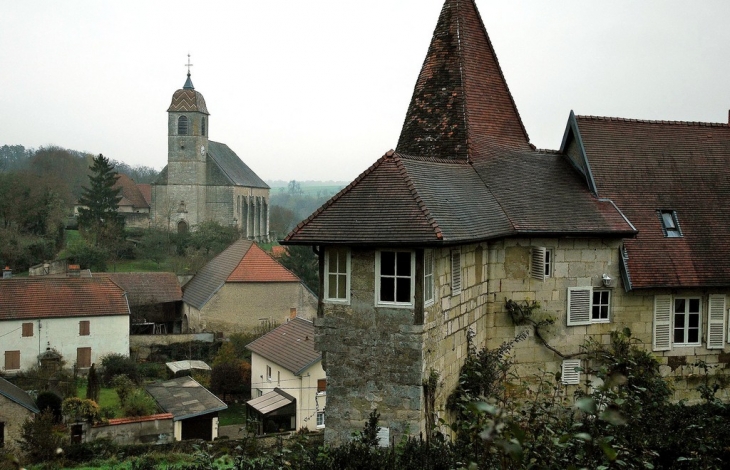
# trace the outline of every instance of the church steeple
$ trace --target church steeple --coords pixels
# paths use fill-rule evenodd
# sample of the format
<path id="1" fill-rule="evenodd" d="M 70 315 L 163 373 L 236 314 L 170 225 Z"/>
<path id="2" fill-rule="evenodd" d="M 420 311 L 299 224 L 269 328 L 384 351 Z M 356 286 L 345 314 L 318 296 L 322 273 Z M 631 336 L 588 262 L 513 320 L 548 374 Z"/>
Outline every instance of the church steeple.
<path id="1" fill-rule="evenodd" d="M 397 147 L 399 153 L 454 159 L 472 160 L 487 156 L 492 148 L 530 149 L 529 139 L 503 75 L 489 37 L 473 0 L 446 0 L 443 7 L 408 109 Z"/>
<path id="2" fill-rule="evenodd" d="M 190 67 L 194 65 L 190 63 L 190 54 L 188 54 L 188 61 L 186 65 L 188 69 L 187 75 L 187 79 L 183 87 L 183 89 L 188 90 L 194 90 L 194 87 L 192 82 L 191 79 Z"/>

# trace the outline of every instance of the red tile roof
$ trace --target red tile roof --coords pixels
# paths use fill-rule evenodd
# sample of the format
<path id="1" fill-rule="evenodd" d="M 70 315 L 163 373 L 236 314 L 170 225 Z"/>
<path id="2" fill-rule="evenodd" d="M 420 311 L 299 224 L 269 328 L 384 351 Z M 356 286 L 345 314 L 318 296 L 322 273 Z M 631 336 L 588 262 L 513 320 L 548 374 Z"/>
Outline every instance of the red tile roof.
<path id="1" fill-rule="evenodd" d="M 239 263 L 227 278 L 227 282 L 301 282 L 298 277 L 274 259 L 254 243 L 246 253 Z"/>
<path id="2" fill-rule="evenodd" d="M 122 198 L 118 205 L 130 205 L 134 208 L 149 208 L 149 203 L 133 180 L 126 175 L 119 173 L 114 188 L 122 188 L 121 194 Z"/>
<path id="3" fill-rule="evenodd" d="M 152 205 L 151 186 L 150 184 L 137 184 L 137 187 L 140 192 L 144 198 L 148 205 Z"/>
<path id="4" fill-rule="evenodd" d="M 705 287 L 730 285 L 730 241 L 725 233 L 730 224 L 730 126 L 724 123 L 652 121 L 588 116 L 579 116 L 576 120 L 599 196 L 612 199 L 640 232 L 635 240 L 626 240 L 628 273 L 633 288 L 669 287 Z M 658 212 L 661 210 L 675 210 L 683 236 L 678 238 L 665 238 Z"/>
<path id="5" fill-rule="evenodd" d="M 152 305 L 156 304 L 180 301 L 182 300 L 182 290 L 177 277 L 174 273 L 156 272 L 137 272 L 133 273 L 95 273 L 93 277 L 107 277 L 124 289 L 131 306 Z"/>
<path id="6" fill-rule="evenodd" d="M 13 278 L 0 280 L 0 320 L 35 318 L 91 316 L 120 315 L 129 315 L 129 307 L 122 288 L 107 278 Z"/>
<path id="7" fill-rule="evenodd" d="M 296 375 L 303 373 L 310 366 L 321 360 L 321 354 L 315 350 L 314 341 L 315 328 L 311 321 L 296 317 L 259 338 L 246 346 L 249 350 L 285 368 Z"/>
<path id="8" fill-rule="evenodd" d="M 107 423 L 103 423 L 95 424 L 94 427 L 99 427 L 109 425 L 117 425 L 135 423 L 169 419 L 173 419 L 173 415 L 170 413 L 161 413 L 157 414 L 145 416 L 135 417 L 116 418 L 109 419 Z"/>
<path id="9" fill-rule="evenodd" d="M 488 157 L 489 152 L 482 149 L 480 143 L 494 144 L 522 150 L 530 149 L 529 139 L 483 23 L 473 0 L 446 0 L 442 10 L 407 113 L 397 148 L 399 153 L 453 159 L 476 159 Z"/>

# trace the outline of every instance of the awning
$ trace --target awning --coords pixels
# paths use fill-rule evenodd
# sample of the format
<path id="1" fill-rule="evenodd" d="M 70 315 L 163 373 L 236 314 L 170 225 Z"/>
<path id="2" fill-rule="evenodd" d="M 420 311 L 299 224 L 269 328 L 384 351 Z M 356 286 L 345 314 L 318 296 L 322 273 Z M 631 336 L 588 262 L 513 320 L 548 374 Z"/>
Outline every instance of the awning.
<path id="1" fill-rule="evenodd" d="M 274 390 L 254 399 L 249 400 L 247 404 L 263 415 L 267 415 L 286 406 L 290 405 L 296 401 L 295 398 L 289 395 L 278 388 L 275 388 Z"/>

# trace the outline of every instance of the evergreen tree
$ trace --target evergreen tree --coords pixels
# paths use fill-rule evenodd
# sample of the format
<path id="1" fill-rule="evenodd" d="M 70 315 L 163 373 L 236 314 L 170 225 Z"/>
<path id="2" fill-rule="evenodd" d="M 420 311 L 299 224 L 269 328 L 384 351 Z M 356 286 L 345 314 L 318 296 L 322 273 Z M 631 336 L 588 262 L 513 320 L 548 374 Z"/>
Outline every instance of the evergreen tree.
<path id="1" fill-rule="evenodd" d="M 88 372 L 86 398 L 92 400 L 97 403 L 99 402 L 100 394 L 100 385 L 99 381 L 98 376 L 95 369 L 95 364 L 92 364 Z"/>
<path id="2" fill-rule="evenodd" d="M 116 182 L 118 173 L 114 170 L 114 166 L 107 158 L 100 154 L 99 156 L 94 158 L 90 169 L 92 173 L 89 177 L 90 187 L 83 187 L 79 205 L 84 206 L 79 209 L 79 230 L 89 239 L 93 245 L 111 248 L 122 238 L 123 230 L 123 217 L 117 212 L 118 204 L 121 199 L 121 188 L 112 188 Z"/>

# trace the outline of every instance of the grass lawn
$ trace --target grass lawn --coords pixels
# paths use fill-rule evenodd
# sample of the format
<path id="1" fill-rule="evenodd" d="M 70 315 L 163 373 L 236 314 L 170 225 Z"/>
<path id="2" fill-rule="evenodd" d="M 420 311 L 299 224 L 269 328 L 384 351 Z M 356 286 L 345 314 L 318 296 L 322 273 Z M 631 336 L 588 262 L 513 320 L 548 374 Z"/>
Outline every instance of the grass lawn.
<path id="1" fill-rule="evenodd" d="M 122 417 L 121 407 L 118 396 L 115 390 L 110 388 L 100 388 L 100 398 L 98 404 L 100 408 L 108 408 L 114 410 L 114 418 Z M 77 396 L 80 398 L 86 398 L 86 393 L 87 385 L 85 381 L 83 384 L 78 387 Z"/>
<path id="2" fill-rule="evenodd" d="M 223 426 L 237 424 L 245 424 L 246 420 L 246 409 L 245 403 L 234 403 L 228 405 L 228 409 L 219 412 L 219 425 Z"/>

